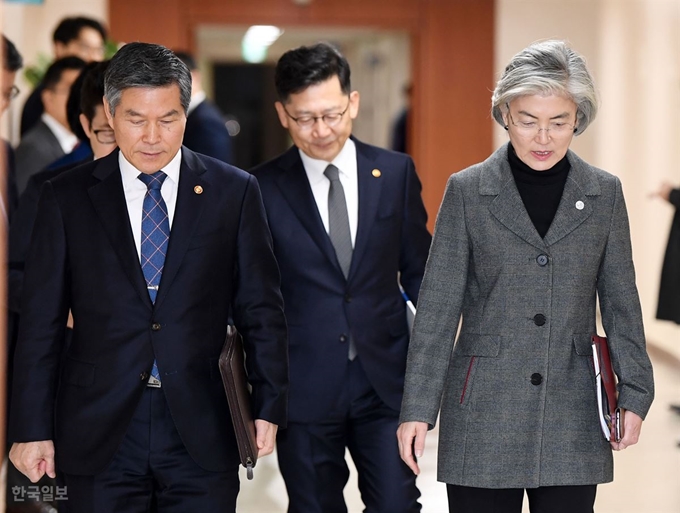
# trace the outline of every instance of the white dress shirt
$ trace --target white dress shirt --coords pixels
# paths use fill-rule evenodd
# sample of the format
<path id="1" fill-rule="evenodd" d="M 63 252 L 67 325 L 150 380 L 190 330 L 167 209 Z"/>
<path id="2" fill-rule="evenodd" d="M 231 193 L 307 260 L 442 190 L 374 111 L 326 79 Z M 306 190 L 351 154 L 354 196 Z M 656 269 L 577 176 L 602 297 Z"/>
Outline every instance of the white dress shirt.
<path id="1" fill-rule="evenodd" d="M 69 153 L 74 149 L 78 142 L 78 137 L 68 130 L 52 116 L 44 112 L 41 116 L 41 120 L 45 123 L 57 139 L 61 147 L 65 154 Z"/>
<path id="2" fill-rule="evenodd" d="M 331 163 L 339 169 L 339 179 L 343 187 L 347 206 L 352 244 L 354 248 L 358 222 L 358 179 L 356 147 L 353 141 L 349 137 L 340 152 Z M 299 150 L 302 161 L 325 229 L 329 232 L 328 196 L 330 187 L 330 181 L 323 173 L 330 162 L 311 158 Z"/>
<path id="3" fill-rule="evenodd" d="M 122 152 L 119 152 L 119 164 L 125 197 L 136 248 L 141 261 L 141 237 L 143 206 L 144 197 L 147 191 L 147 186 L 138 177 L 141 173 L 125 158 Z M 167 206 L 169 225 L 171 229 L 176 204 L 181 161 L 181 148 L 175 156 L 162 170 L 167 176 L 161 187 L 161 194 Z"/>

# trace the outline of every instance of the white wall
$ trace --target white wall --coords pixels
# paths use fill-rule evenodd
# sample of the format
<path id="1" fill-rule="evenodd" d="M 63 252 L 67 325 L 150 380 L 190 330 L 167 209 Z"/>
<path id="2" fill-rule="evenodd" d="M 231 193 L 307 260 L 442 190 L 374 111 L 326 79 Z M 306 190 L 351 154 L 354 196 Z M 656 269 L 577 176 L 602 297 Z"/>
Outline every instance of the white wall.
<path id="1" fill-rule="evenodd" d="M 622 181 L 630 218 L 634 258 L 648 341 L 680 357 L 680 325 L 654 320 L 661 266 L 673 210 L 669 205 L 659 200 L 650 200 L 648 196 L 664 179 L 680 185 L 680 48 L 680 0 L 497 0 L 496 25 L 496 69 L 498 74 L 514 54 L 535 40 L 550 38 L 565 39 L 586 58 L 601 94 L 601 109 L 596 120 L 583 135 L 575 139 L 571 148 L 587 161 L 618 176 Z M 505 132 L 498 126 L 495 139 L 498 146 L 507 140 Z"/>

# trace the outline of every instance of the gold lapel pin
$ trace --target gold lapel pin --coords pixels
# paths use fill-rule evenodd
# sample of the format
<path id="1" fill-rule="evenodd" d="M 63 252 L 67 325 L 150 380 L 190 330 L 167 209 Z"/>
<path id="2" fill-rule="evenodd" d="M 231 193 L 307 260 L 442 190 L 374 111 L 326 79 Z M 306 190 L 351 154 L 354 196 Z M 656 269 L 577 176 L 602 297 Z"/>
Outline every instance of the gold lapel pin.
<path id="1" fill-rule="evenodd" d="M 372 175 L 377 178 L 381 176 L 381 171 L 378 169 L 373 169 L 372 171 Z"/>
<path id="2" fill-rule="evenodd" d="M 203 193 L 203 189 L 202 186 L 198 185 L 197 184 L 194 188 L 194 192 L 199 195 Z"/>

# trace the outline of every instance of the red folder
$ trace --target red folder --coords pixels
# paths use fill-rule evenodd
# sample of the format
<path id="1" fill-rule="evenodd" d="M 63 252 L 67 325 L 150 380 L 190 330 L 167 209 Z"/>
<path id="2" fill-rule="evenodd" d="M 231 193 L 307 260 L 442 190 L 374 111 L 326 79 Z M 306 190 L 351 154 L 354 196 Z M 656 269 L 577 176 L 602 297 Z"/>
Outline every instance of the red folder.
<path id="1" fill-rule="evenodd" d="M 598 401 L 598 411 L 601 427 L 605 438 L 609 441 L 613 440 L 619 442 L 622 437 L 622 419 L 623 413 L 618 406 L 617 379 L 612 367 L 607 338 L 596 335 L 592 335 L 593 363 L 596 379 L 596 389 Z"/>

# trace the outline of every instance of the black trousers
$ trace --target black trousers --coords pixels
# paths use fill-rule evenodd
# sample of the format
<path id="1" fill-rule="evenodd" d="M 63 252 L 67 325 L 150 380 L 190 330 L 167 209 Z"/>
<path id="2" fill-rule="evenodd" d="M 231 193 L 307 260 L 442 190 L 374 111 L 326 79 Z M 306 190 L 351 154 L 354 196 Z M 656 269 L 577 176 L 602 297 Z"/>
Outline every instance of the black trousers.
<path id="1" fill-rule="evenodd" d="M 347 447 L 358 470 L 358 485 L 365 508 L 364 513 L 418 513 L 421 509 L 418 499 L 420 495 L 415 483 L 415 476 L 399 457 L 397 441 L 395 434 L 398 426 L 398 413 L 383 403 L 370 384 L 357 357 L 349 366 L 344 396 L 337 409 L 321 424 L 304 424 L 289 422 L 287 429 L 278 431 L 277 450 L 280 469 L 286 485 L 289 497 L 288 513 L 347 513 L 343 490 L 349 478 L 349 470 L 345 461 L 345 451 Z"/>
<path id="2" fill-rule="evenodd" d="M 449 513 L 521 513 L 525 489 L 520 488 L 514 489 L 496 489 L 468 487 L 447 484 L 447 490 L 449 505 Z M 586 485 L 582 486 L 560 486 L 542 487 L 526 489 L 531 513 L 593 513 L 596 493 L 596 485 Z"/>
<path id="3" fill-rule="evenodd" d="M 146 388 L 125 436 L 112 461 L 105 470 L 94 476 L 65 475 L 68 489 L 68 513 L 162 513 L 234 513 L 239 490 L 238 461 L 233 461 L 233 470 L 226 472 L 210 472 L 199 467 L 189 455 L 176 429 L 168 408 L 162 389 Z"/>

